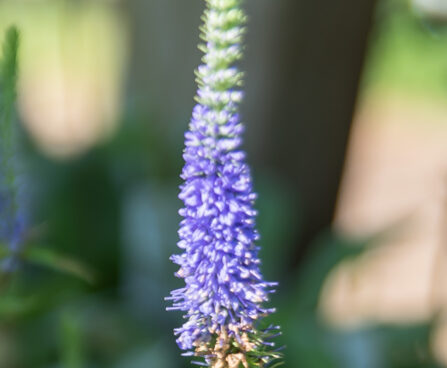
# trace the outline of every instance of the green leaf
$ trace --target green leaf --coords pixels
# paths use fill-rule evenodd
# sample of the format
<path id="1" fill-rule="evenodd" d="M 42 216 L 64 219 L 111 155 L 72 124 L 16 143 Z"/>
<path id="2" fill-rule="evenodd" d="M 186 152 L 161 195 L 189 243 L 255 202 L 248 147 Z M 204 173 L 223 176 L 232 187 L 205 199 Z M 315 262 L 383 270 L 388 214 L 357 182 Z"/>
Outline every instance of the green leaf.
<path id="1" fill-rule="evenodd" d="M 80 368 L 85 366 L 84 357 L 83 337 L 82 324 L 79 316 L 74 313 L 66 312 L 61 317 L 61 350 L 62 366 L 66 368 Z"/>
<path id="2" fill-rule="evenodd" d="M 281 366 L 285 364 L 284 362 L 279 362 L 270 367 L 271 368 L 275 368 Z"/>
<path id="3" fill-rule="evenodd" d="M 3 295 L 0 299 L 0 318 L 12 317 L 16 317 L 24 314 L 28 312 L 34 308 L 36 304 L 36 299 L 31 297 L 27 298 L 16 296 L 7 295 Z"/>
<path id="4" fill-rule="evenodd" d="M 42 265 L 60 272 L 63 272 L 80 278 L 89 283 L 93 284 L 96 278 L 92 270 L 85 265 L 74 259 L 57 253 L 51 249 L 38 246 L 30 246 L 24 251 L 23 258 L 27 261 L 37 264 Z"/>

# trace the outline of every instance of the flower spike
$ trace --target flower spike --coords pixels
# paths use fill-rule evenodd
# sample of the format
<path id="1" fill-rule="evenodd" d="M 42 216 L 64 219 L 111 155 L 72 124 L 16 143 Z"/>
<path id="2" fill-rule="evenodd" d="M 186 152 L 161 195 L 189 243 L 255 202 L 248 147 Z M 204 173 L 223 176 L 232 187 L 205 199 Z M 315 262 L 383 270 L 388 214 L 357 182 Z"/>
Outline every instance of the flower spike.
<path id="1" fill-rule="evenodd" d="M 198 86 L 197 101 L 188 130 L 185 135 L 184 166 L 181 176 L 184 181 L 180 188 L 179 198 L 184 202 L 184 206 L 179 212 L 183 219 L 180 224 L 178 247 L 183 250 L 183 254 L 171 256 L 172 261 L 181 266 L 175 276 L 185 279 L 185 287 L 173 291 L 168 299 L 174 304 L 167 310 L 179 310 L 185 313 L 186 322 L 175 330 L 179 347 L 187 353 L 183 355 L 203 358 L 193 363 L 214 368 L 238 368 L 267 367 L 281 357 L 270 340 L 279 333 L 279 327 L 273 326 L 264 329 L 260 327 L 261 319 L 275 311 L 264 306 L 277 283 L 266 282 L 260 273 L 259 247 L 255 244 L 259 237 L 255 225 L 256 211 L 253 206 L 257 195 L 252 190 L 252 181 L 249 168 L 245 161 L 245 154 L 241 149 L 243 128 L 238 111 L 243 97 L 242 91 L 243 75 L 234 64 L 242 58 L 242 46 L 246 17 L 241 7 L 242 0 L 206 0 L 207 7 L 204 13 L 201 38 L 206 42 L 198 47 L 204 52 L 203 63 L 196 72 Z"/>
<path id="2" fill-rule="evenodd" d="M 17 57 L 20 37 L 17 28 L 13 26 L 6 31 L 3 47 L 3 53 L 0 62 L 0 247 L 3 253 L 8 253 L 1 258 L 0 267 L 0 277 L 15 270 L 17 263 L 18 255 L 24 239 L 26 228 L 26 211 L 23 204 L 23 196 L 22 189 L 19 183 L 19 176 L 17 170 L 17 153 L 14 134 L 13 117 L 13 110 L 16 97 L 16 88 L 18 69 Z"/>

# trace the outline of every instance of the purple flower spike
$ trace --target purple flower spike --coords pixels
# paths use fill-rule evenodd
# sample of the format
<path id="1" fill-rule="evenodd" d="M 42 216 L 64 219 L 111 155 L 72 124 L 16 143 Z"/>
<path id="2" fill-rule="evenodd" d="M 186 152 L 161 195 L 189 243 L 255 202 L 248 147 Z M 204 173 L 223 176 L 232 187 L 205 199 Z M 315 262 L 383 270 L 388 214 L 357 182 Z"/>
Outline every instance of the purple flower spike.
<path id="1" fill-rule="evenodd" d="M 0 63 L 0 247 L 2 255 L 1 259 L 0 272 L 9 273 L 15 270 L 18 258 L 17 257 L 23 243 L 27 223 L 26 218 L 26 212 L 23 203 L 23 194 L 22 189 L 19 184 L 19 176 L 17 172 L 17 155 L 14 136 L 13 117 L 13 109 L 16 92 L 17 68 L 17 55 L 19 40 L 19 35 L 16 27 L 10 27 L 6 33 L 3 49 L 2 59 Z"/>
<path id="2" fill-rule="evenodd" d="M 237 108 L 244 94 L 238 89 L 242 82 L 242 74 L 233 64 L 242 57 L 241 45 L 246 17 L 240 7 L 242 0 L 207 0 L 202 37 L 206 43 L 200 47 L 205 53 L 204 64 L 197 69 L 199 89 L 196 98 L 198 103 L 194 110 L 189 130 L 185 135 L 184 166 L 181 176 L 184 181 L 179 197 L 185 204 L 179 212 L 183 219 L 180 224 L 178 246 L 185 252 L 170 258 L 181 267 L 175 275 L 185 280 L 185 287 L 172 292 L 169 298 L 174 304 L 167 310 L 179 310 L 185 313 L 186 322 L 175 330 L 179 347 L 190 355 L 204 358 L 202 362 L 194 363 L 215 368 L 265 367 L 280 356 L 271 351 L 272 343 L 265 341 L 278 333 L 278 326 L 259 331 L 259 321 L 275 310 L 263 307 L 268 300 L 274 283 L 264 281 L 260 271 L 259 248 L 255 244 L 259 237 L 255 227 L 256 211 L 253 206 L 257 195 L 252 190 L 252 181 L 249 169 L 245 161 L 245 153 L 240 149 L 244 127 L 241 123 Z"/>

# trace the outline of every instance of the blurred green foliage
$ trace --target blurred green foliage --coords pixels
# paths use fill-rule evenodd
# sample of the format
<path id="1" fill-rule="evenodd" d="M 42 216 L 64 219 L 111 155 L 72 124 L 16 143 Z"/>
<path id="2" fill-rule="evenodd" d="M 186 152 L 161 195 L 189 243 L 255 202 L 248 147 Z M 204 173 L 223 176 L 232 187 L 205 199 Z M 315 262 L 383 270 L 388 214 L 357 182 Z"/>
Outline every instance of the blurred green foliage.
<path id="1" fill-rule="evenodd" d="M 447 98 L 447 50 L 445 46 L 447 42 L 447 23 L 431 19 L 425 15 L 419 13 L 414 9 L 410 0 L 383 0 L 378 2 L 378 7 L 375 18 L 375 25 L 370 38 L 370 43 L 364 79 L 364 90 L 377 88 L 381 91 L 396 91 L 400 93 L 411 94 L 417 97 Z"/>
<path id="2" fill-rule="evenodd" d="M 2 51 L 2 58 L 0 62 L 0 126 L 1 148 L 0 146 L 1 163 L 5 177 L 4 183 L 15 196 L 15 171 L 11 161 L 14 152 L 13 125 L 13 119 L 12 115 L 16 98 L 17 68 L 17 58 L 19 43 L 19 32 L 13 25 L 6 31 Z"/>
<path id="3" fill-rule="evenodd" d="M 16 95 L 17 69 L 17 59 L 19 43 L 19 33 L 16 27 L 12 26 L 6 32 L 2 52 L 2 59 L 0 65 L 1 98 L 2 126 L 4 130 L 6 125 L 11 125 L 11 116 Z M 8 127 L 9 131 L 12 128 Z"/>

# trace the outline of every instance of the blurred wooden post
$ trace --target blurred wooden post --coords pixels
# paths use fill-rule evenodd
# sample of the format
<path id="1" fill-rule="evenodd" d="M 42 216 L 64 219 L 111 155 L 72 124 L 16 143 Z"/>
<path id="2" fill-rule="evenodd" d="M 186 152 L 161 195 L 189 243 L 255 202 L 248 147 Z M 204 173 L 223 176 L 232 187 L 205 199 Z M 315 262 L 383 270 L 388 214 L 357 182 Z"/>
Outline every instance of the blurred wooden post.
<path id="1" fill-rule="evenodd" d="M 300 228 L 295 239 L 294 253 L 291 257 L 291 267 L 298 265 L 314 236 L 331 225 L 336 202 L 350 128 L 375 4 L 375 0 L 315 1 L 282 0 L 278 2 L 279 10 L 274 49 L 267 51 L 275 56 L 275 83 L 270 85 L 265 94 L 267 100 L 258 102 L 258 116 L 263 116 L 262 148 L 259 152 L 260 162 L 294 185 L 302 213 L 298 216 L 296 226 Z"/>

